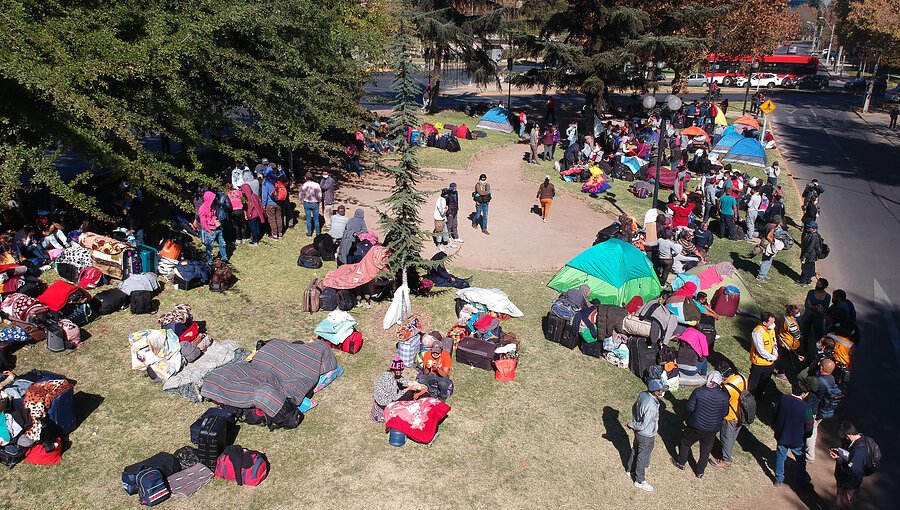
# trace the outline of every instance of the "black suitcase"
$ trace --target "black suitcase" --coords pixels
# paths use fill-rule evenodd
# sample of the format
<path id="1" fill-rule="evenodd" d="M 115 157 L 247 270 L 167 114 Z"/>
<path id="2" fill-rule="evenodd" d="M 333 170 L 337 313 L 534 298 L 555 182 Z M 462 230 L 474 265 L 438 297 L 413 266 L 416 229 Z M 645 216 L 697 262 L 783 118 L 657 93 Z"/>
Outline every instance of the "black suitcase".
<path id="1" fill-rule="evenodd" d="M 602 347 L 603 341 L 597 341 L 589 343 L 582 341 L 578 344 L 582 354 L 593 357 L 598 358 L 602 357 Z"/>
<path id="2" fill-rule="evenodd" d="M 231 430 L 234 422 L 223 416 L 204 416 L 200 418 L 196 436 L 193 431 L 196 423 L 191 427 L 192 431 L 192 442 L 197 445 L 197 451 L 200 462 L 211 469 L 215 469 L 216 461 L 219 456 L 229 443 L 229 438 L 234 439 Z"/>
<path id="3" fill-rule="evenodd" d="M 174 277 L 174 282 L 176 289 L 181 290 L 190 290 L 201 287 L 207 285 L 207 282 L 204 282 L 202 278 L 198 277 L 187 281 L 178 276 Z"/>
<path id="4" fill-rule="evenodd" d="M 101 315 L 107 315 L 122 310 L 127 306 L 129 299 L 129 295 L 119 289 L 113 288 L 98 293 L 94 296 L 95 310 Z"/>
<path id="5" fill-rule="evenodd" d="M 633 336 L 628 338 L 627 345 L 629 352 L 629 367 L 634 374 L 642 378 L 647 368 L 652 365 L 656 364 L 659 349 L 658 345 L 643 337 Z"/>
<path id="6" fill-rule="evenodd" d="M 560 317 L 549 312 L 542 320 L 542 324 L 545 338 L 550 341 L 556 343 L 562 343 L 567 334 L 566 332 L 571 330 L 571 324 L 569 320 Z M 569 334 L 569 336 L 575 336 L 570 334 Z"/>
<path id="7" fill-rule="evenodd" d="M 456 349 L 456 362 L 468 365 L 490 371 L 494 369 L 492 363 L 494 356 L 495 344 L 489 341 L 468 337 L 461 340 Z"/>
<path id="8" fill-rule="evenodd" d="M 716 339 L 716 328 L 714 324 L 707 324 L 702 322 L 703 318 L 701 322 L 694 327 L 705 335 L 709 350 L 710 353 L 715 352 L 714 346 Z"/>

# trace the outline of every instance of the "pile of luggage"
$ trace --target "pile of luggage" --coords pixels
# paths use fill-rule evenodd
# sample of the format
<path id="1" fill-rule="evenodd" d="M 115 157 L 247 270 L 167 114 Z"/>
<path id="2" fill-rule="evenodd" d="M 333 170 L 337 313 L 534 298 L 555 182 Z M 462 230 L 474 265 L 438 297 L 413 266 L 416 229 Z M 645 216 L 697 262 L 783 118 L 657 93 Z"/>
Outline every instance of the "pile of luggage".
<path id="1" fill-rule="evenodd" d="M 128 495 L 137 495 L 141 505 L 154 506 L 174 496 L 190 497 L 214 478 L 235 482 L 238 486 L 256 486 L 266 479 L 270 469 L 267 457 L 261 452 L 250 450 L 234 444 L 239 428 L 237 424 L 238 414 L 223 408 L 210 408 L 190 426 L 191 445 L 180 448 L 173 453 L 161 452 L 124 468 L 121 478 L 123 488 Z"/>
<path id="2" fill-rule="evenodd" d="M 425 139 L 425 145 L 428 147 L 433 147 L 452 152 L 457 152 L 461 150 L 459 139 L 473 139 L 474 136 L 465 124 L 459 126 L 447 125 L 437 125 L 427 123 L 423 124 L 421 132 Z M 444 130 L 447 132 L 442 134 L 440 130 Z"/>

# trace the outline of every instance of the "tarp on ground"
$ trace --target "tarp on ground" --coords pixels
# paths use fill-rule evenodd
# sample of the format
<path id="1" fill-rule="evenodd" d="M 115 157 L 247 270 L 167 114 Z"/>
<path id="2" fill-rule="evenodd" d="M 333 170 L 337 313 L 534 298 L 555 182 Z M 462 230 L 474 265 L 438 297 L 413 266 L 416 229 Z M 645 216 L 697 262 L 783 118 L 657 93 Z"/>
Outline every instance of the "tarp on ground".
<path id="1" fill-rule="evenodd" d="M 762 144 L 754 138 L 744 138 L 733 145 L 732 147 L 721 161 L 724 163 L 739 163 L 764 168 L 766 164 L 765 150 Z"/>
<path id="2" fill-rule="evenodd" d="M 477 128 L 488 130 L 500 131 L 505 133 L 509 133 L 513 132 L 513 126 L 511 121 L 512 115 L 507 109 L 499 107 L 495 107 L 484 114 L 477 125 Z"/>
<path id="3" fill-rule="evenodd" d="M 587 284 L 591 290 L 590 300 L 597 299 L 602 303 L 621 306 L 635 296 L 640 296 L 647 302 L 658 297 L 662 289 L 650 261 L 644 253 L 633 245 L 618 239 L 610 239 L 589 248 L 574 258 L 547 284 L 549 288 L 562 292 Z"/>
<path id="4" fill-rule="evenodd" d="M 745 138 L 742 134 L 733 130 L 727 134 L 723 135 L 713 148 L 711 152 L 722 153 L 728 153 L 734 145 Z"/>
<path id="5" fill-rule="evenodd" d="M 717 289 L 730 285 L 738 288 L 741 292 L 738 310 L 739 315 L 757 318 L 761 317 L 761 310 L 755 298 L 751 293 L 747 284 L 736 270 L 731 276 L 722 276 L 722 281 L 713 285 L 706 289 L 702 289 L 708 294 L 711 303 L 714 294 Z M 687 272 L 691 274 L 698 275 L 711 266 L 710 264 L 696 266 Z"/>

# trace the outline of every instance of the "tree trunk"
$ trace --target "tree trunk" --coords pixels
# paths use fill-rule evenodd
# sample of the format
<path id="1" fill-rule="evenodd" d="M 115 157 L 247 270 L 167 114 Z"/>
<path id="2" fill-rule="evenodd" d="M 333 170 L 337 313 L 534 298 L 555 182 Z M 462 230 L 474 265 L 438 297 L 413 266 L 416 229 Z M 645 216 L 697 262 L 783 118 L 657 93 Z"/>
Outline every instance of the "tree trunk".
<path id="1" fill-rule="evenodd" d="M 433 114 L 438 112 L 438 99 L 439 95 L 443 63 L 444 50 L 441 48 L 436 48 L 434 54 L 431 82 L 431 96 L 428 111 L 429 113 Z"/>
<path id="2" fill-rule="evenodd" d="M 868 113 L 870 109 L 874 88 L 875 83 L 879 69 L 881 57 L 880 53 L 873 68 L 872 77 L 869 82 L 867 89 L 865 101 L 863 107 L 863 113 Z"/>

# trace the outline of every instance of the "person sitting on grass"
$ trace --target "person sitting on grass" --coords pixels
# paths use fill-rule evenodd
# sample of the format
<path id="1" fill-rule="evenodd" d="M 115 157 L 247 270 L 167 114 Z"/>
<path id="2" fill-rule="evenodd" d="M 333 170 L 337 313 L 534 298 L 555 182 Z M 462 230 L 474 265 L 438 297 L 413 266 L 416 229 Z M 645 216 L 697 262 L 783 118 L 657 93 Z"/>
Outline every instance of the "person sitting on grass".
<path id="1" fill-rule="evenodd" d="M 386 406 L 393 402 L 414 400 L 418 392 L 424 390 L 424 386 L 416 382 L 402 377 L 403 370 L 407 367 L 399 356 L 395 356 L 387 371 L 383 372 L 376 381 L 374 387 L 374 402 L 372 410 L 372 420 L 379 423 L 384 422 L 384 413 Z"/>
<path id="2" fill-rule="evenodd" d="M 447 256 L 445 252 L 437 252 L 430 260 L 440 263 L 431 269 L 428 273 L 426 277 L 431 280 L 438 287 L 450 287 L 460 289 L 469 288 L 469 282 L 465 279 L 457 277 L 448 271 L 444 266 L 443 261 Z"/>
<path id="3" fill-rule="evenodd" d="M 418 382 L 426 386 L 430 396 L 445 400 L 449 397 L 449 390 L 451 383 L 450 376 L 452 368 L 452 360 L 448 351 L 444 351 L 443 347 L 440 342 L 436 342 L 432 346 L 428 354 L 425 354 L 421 365 L 422 375 L 418 377 Z"/>

